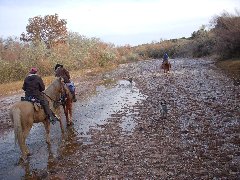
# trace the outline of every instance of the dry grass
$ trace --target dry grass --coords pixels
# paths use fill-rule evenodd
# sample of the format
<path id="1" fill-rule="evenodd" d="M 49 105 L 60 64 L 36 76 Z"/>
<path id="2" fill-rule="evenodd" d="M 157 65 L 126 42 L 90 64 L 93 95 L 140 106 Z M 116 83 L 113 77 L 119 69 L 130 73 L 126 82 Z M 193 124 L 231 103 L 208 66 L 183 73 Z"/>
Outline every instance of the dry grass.
<path id="1" fill-rule="evenodd" d="M 87 69 L 76 71 L 72 71 L 70 72 L 73 82 L 74 80 L 75 79 L 80 78 L 80 77 L 85 79 L 86 78 L 94 76 L 98 74 L 100 74 L 104 72 L 109 71 L 117 67 L 113 65 L 113 66 L 106 67 L 104 68 L 99 68 L 101 67 L 91 69 Z M 22 88 L 23 82 L 24 81 L 18 81 L 16 82 L 7 83 L 3 84 L 0 84 L 0 97 L 4 96 L 11 95 L 23 92 Z M 46 86 L 47 86 L 53 81 L 54 77 L 55 76 L 50 76 L 46 77 L 43 77 L 43 80 Z"/>
<path id="2" fill-rule="evenodd" d="M 0 96 L 11 95 L 18 93 L 23 93 L 22 87 L 23 83 L 23 81 L 17 81 L 15 82 L 8 83 L 2 84 L 0 84 Z M 44 77 L 43 80 L 46 85 L 48 85 L 54 78 L 54 76 L 50 76 L 48 77 Z"/>
<path id="3" fill-rule="evenodd" d="M 232 60 L 226 60 L 217 62 L 217 66 L 224 70 L 228 72 L 228 73 L 237 74 L 240 76 L 240 59 L 236 59 Z"/>
<path id="4" fill-rule="evenodd" d="M 2 96 L 10 94 L 14 94 L 18 92 L 20 92 L 21 88 L 23 84 L 23 82 L 22 81 L 18 81 L 16 82 L 10 83 L 0 84 L 0 96 Z"/>

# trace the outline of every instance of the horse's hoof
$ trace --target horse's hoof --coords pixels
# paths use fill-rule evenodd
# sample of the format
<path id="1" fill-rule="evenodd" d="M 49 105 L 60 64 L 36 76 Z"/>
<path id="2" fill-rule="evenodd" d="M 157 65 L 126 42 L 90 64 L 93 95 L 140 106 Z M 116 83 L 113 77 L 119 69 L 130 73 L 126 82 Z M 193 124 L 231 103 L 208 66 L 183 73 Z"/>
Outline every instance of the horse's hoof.
<path id="1" fill-rule="evenodd" d="M 21 156 L 19 159 L 18 164 L 18 165 L 23 164 L 26 162 L 27 158 Z"/>
<path id="2" fill-rule="evenodd" d="M 48 139 L 47 138 L 46 142 L 49 146 L 50 144 L 50 140 Z"/>
<path id="3" fill-rule="evenodd" d="M 67 122 L 67 126 L 69 126 L 73 125 L 73 122 L 69 122 L 68 124 Z"/>
<path id="4" fill-rule="evenodd" d="M 28 149 L 24 152 L 26 152 L 26 156 L 30 156 L 31 155 L 29 150 Z"/>

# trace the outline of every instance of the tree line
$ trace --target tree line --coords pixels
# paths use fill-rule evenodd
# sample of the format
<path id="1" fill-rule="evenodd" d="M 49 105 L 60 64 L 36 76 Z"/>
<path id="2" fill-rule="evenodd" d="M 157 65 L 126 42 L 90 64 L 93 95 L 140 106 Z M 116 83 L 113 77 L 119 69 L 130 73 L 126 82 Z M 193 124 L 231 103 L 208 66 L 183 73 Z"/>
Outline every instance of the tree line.
<path id="1" fill-rule="evenodd" d="M 157 58 L 161 58 L 164 52 L 168 52 L 171 57 L 191 57 L 195 58 L 206 57 L 210 57 L 219 60 L 225 59 L 240 58 L 240 13 L 236 10 L 236 14 L 231 14 L 227 12 L 224 12 L 220 15 L 213 18 L 210 22 L 210 28 L 208 29 L 204 25 L 199 28 L 199 30 L 193 32 L 191 37 L 187 38 L 183 37 L 184 38 L 165 40 L 161 40 L 160 42 L 140 45 L 134 48 L 134 51 L 141 55 L 145 57 Z"/>
<path id="2" fill-rule="evenodd" d="M 240 58 L 240 18 L 238 10 L 233 14 L 225 12 L 218 16 L 214 17 L 210 23 L 210 28 L 208 29 L 204 26 L 200 27 L 199 30 L 193 32 L 191 36 L 187 38 L 183 37 L 178 39 L 162 40 L 161 41 L 132 47 L 128 45 L 120 47 L 110 43 L 106 43 L 97 38 L 88 38 L 75 32 L 69 32 L 67 29 L 67 20 L 59 19 L 58 14 L 43 16 L 45 17 L 37 16 L 29 19 L 26 29 L 26 33 L 23 32 L 20 37 L 16 37 L 0 38 L 0 82 L 3 83 L 20 80 L 24 78 L 28 72 L 30 67 L 35 66 L 39 68 L 42 76 L 53 75 L 53 68 L 56 63 L 61 63 L 70 70 L 76 70 L 97 67 L 104 67 L 117 64 L 152 58 L 162 58 L 165 51 L 172 57 L 192 57 L 197 58 L 210 56 L 216 59 Z"/>

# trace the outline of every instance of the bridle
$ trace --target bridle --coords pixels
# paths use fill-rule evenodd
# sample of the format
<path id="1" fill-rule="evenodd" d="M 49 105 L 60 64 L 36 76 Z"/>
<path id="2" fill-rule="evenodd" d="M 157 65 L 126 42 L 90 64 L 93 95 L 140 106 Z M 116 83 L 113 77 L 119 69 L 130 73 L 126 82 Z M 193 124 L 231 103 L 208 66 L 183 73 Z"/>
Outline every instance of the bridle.
<path id="1" fill-rule="evenodd" d="M 46 96 L 52 101 L 53 101 L 54 107 L 58 107 L 56 106 L 61 105 L 65 102 L 63 102 L 63 97 L 65 96 L 66 92 L 64 87 L 65 85 L 65 83 L 63 83 L 61 78 L 59 78 L 61 88 L 60 92 L 60 96 L 59 99 L 56 100 L 54 99 L 44 92 L 41 92 Z"/>
<path id="2" fill-rule="evenodd" d="M 68 85 L 66 83 L 65 82 L 63 86 L 62 88 L 62 92 L 63 92 L 60 97 L 60 102 L 63 107 L 66 103 L 66 101 L 67 93 L 65 88 L 66 88 L 68 87 L 63 87 Z"/>

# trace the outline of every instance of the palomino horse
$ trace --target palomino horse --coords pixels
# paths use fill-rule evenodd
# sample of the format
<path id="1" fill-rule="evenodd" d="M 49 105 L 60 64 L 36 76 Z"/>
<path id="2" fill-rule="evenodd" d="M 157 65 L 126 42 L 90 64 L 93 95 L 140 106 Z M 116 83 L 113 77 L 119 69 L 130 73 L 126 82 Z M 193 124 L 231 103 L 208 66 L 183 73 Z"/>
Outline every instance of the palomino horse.
<path id="1" fill-rule="evenodd" d="M 163 63 L 162 63 L 161 67 L 164 71 L 164 73 L 166 73 L 170 71 L 171 65 L 169 62 L 165 62 Z"/>
<path id="2" fill-rule="evenodd" d="M 22 153 L 22 155 L 20 159 L 25 160 L 28 155 L 30 155 L 30 153 L 27 147 L 25 142 L 28 135 L 33 125 L 33 123 L 37 123 L 41 122 L 44 124 L 46 132 L 46 141 L 49 145 L 50 143 L 50 122 L 45 113 L 44 112 L 43 108 L 35 108 L 35 106 L 31 103 L 33 102 L 23 101 L 19 101 L 21 102 L 17 102 L 11 107 L 10 112 L 10 117 L 14 125 L 15 140 L 15 144 L 17 140 L 19 146 Z M 44 92 L 44 94 L 48 100 L 50 108 L 55 114 L 59 116 L 60 112 L 60 106 L 59 102 L 61 95 L 64 91 L 64 83 L 62 78 L 56 78 L 48 87 Z M 62 133 L 64 133 L 63 125 L 60 117 L 59 120 Z"/>
<path id="3" fill-rule="evenodd" d="M 73 124 L 72 119 L 72 114 L 73 100 L 73 96 L 69 89 L 67 84 L 65 84 L 65 88 L 64 89 L 65 91 L 62 98 L 62 104 L 64 112 L 66 119 L 68 127 L 69 126 Z"/>

